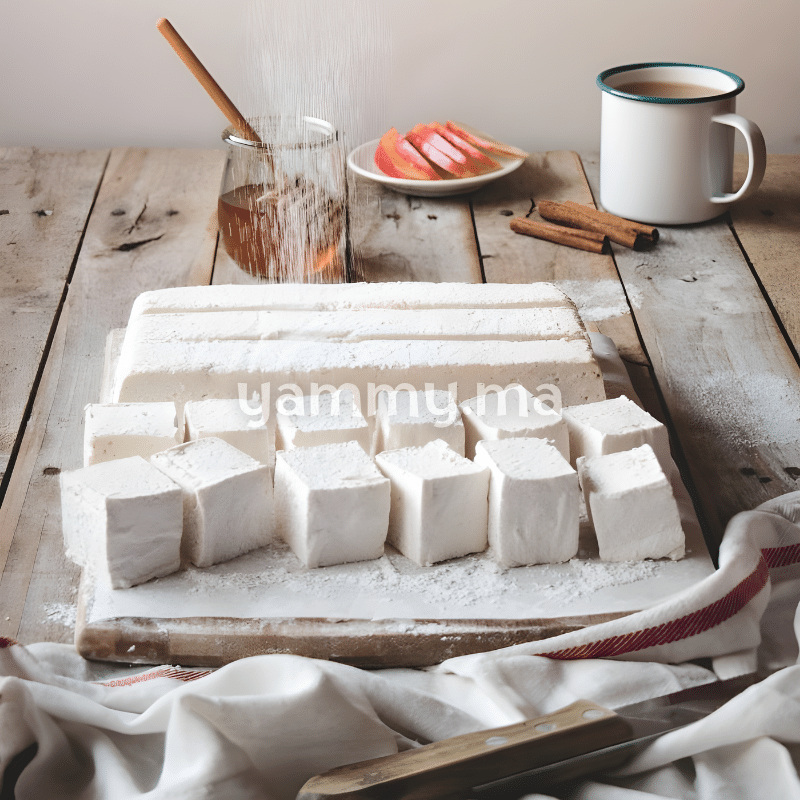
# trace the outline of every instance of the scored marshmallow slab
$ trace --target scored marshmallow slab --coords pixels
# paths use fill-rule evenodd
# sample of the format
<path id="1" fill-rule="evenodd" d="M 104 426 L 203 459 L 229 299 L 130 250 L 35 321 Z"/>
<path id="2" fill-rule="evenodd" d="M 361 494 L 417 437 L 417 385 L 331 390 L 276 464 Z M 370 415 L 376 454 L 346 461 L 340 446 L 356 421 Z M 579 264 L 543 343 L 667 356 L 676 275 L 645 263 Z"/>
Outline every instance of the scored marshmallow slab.
<path id="1" fill-rule="evenodd" d="M 176 571 L 180 565 L 180 550 L 183 525 L 183 501 L 180 487 L 139 455 L 97 464 L 60 475 L 62 526 L 67 556 L 78 564 L 105 572 L 113 588 L 127 588 Z"/>
<path id="2" fill-rule="evenodd" d="M 569 430 L 570 449 L 573 463 L 580 457 L 598 456 L 622 451 L 648 444 L 652 447 L 663 469 L 669 475 L 673 471 L 668 432 L 665 426 L 629 398 L 622 396 L 616 398 L 588 404 L 563 408 L 562 414 Z"/>
<path id="3" fill-rule="evenodd" d="M 174 402 L 146 402 L 148 403 L 89 404 L 85 407 L 84 426 L 84 466 L 137 455 L 147 459 L 152 455 L 183 442 L 183 434 L 177 424 L 176 408 Z"/>
<path id="4" fill-rule="evenodd" d="M 335 311 L 379 308 L 412 309 L 465 308 L 524 308 L 563 307 L 575 309 L 575 304 L 565 293 L 552 284 L 541 282 L 522 284 L 488 284 L 405 282 L 318 284 L 266 284 L 251 286 L 236 285 L 177 287 L 146 292 L 139 295 L 133 304 L 130 320 L 148 314 L 225 310 L 254 310 L 269 309 Z"/>
<path id="5" fill-rule="evenodd" d="M 236 399 L 209 399 L 188 402 L 184 409 L 186 440 L 191 441 L 211 437 L 221 439 L 256 460 L 272 468 L 275 460 L 275 417 L 271 414 L 264 415 L 259 400 L 252 403 Z"/>
<path id="6" fill-rule="evenodd" d="M 588 338 L 577 310 L 567 307 L 540 308 L 503 308 L 373 309 L 330 311 L 286 310 L 222 310 L 185 313 L 145 314 L 132 319 L 126 337 L 125 348 L 135 341 L 143 343 L 161 341 L 261 340 L 295 339 L 310 341 L 361 341 L 371 339 L 490 339 L 507 340 Z"/>
<path id="7" fill-rule="evenodd" d="M 579 534 L 579 504 L 580 492 L 577 473 L 559 451 L 545 440 L 536 438 L 510 438 L 494 441 L 481 441 L 477 444 L 474 463 L 490 469 L 488 537 L 493 557 L 504 567 L 567 562 L 577 554 Z"/>
<path id="8" fill-rule="evenodd" d="M 416 389 L 434 388 L 445 389 L 456 382 L 458 397 L 467 398 L 480 395 L 482 385 L 519 383 L 532 390 L 543 384 L 557 385 L 564 405 L 575 405 L 605 399 L 603 379 L 589 344 L 583 340 L 504 341 L 376 340 L 351 343 L 279 341 L 225 341 L 149 343 L 134 360 L 120 359 L 116 379 L 115 401 L 120 402 L 174 400 L 181 410 L 185 401 L 233 396 L 241 384 L 270 398 L 270 410 L 281 395 L 280 386 L 290 385 L 303 395 L 314 394 L 314 384 L 338 387 L 346 384 L 359 394 L 361 411 L 375 402 L 378 390 L 409 384 Z"/>
<path id="9" fill-rule="evenodd" d="M 419 565 L 423 566 L 485 550 L 487 543 L 487 530 L 489 470 L 459 455 L 439 439 L 422 447 L 410 447 L 377 454 L 375 460 L 380 470 L 391 480 L 392 498 L 388 541 L 401 553 Z"/>
<path id="10" fill-rule="evenodd" d="M 277 533 L 307 567 L 319 567 L 375 559 L 383 555 L 389 520 L 390 483 L 377 469 L 372 460 L 357 442 L 349 441 L 277 452 L 275 475 L 275 497 Z"/>
<path id="11" fill-rule="evenodd" d="M 685 552 L 685 537 L 681 525 L 679 511 L 669 482 L 651 446 L 647 444 L 633 449 L 606 455 L 578 458 L 578 471 L 586 502 L 587 511 L 597 537 L 600 559 L 604 561 L 636 561 L 646 559 L 668 558 L 675 560 L 682 558 Z"/>
<path id="12" fill-rule="evenodd" d="M 370 453 L 372 434 L 371 427 L 355 403 L 353 393 L 346 389 L 294 398 L 290 396 L 282 405 L 286 413 L 277 412 L 276 447 L 280 450 L 292 450 L 296 448 L 351 441 L 357 442 L 366 453 Z"/>
<path id="13" fill-rule="evenodd" d="M 184 525 L 183 555 L 198 567 L 206 567 L 232 558 L 269 543 L 272 539 L 273 523 L 273 494 L 270 468 L 220 439 L 211 437 L 189 442 L 153 456 L 150 462 L 183 489 Z"/>
<path id="14" fill-rule="evenodd" d="M 540 398 L 521 386 L 514 386 L 498 391 L 490 391 L 483 395 L 464 401 L 460 406 L 465 429 L 467 458 L 473 458 L 477 442 L 484 440 L 492 441 L 509 438 L 530 437 L 545 439 L 555 446 L 565 459 L 570 459 L 569 433 L 559 410 L 560 406 L 553 407 L 552 401 L 545 395 Z"/>
<path id="15" fill-rule="evenodd" d="M 428 391 L 413 391 L 405 390 L 385 391 L 379 392 L 375 421 L 373 453 L 408 447 L 419 447 L 437 439 L 445 441 L 447 445 L 461 456 L 465 455 L 465 434 L 463 421 L 455 399 L 449 391 L 432 389 Z"/>

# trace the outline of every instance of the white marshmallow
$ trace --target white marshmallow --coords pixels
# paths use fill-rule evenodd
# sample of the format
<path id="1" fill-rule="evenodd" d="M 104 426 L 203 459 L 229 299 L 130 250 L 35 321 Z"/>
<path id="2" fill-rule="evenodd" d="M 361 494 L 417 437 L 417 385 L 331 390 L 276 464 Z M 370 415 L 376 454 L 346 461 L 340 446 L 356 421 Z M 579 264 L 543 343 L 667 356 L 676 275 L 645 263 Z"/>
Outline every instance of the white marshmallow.
<path id="1" fill-rule="evenodd" d="M 139 455 L 97 464 L 60 475 L 62 515 L 62 526 L 67 557 L 83 566 L 106 570 L 113 588 L 128 588 L 156 577 L 164 576 L 179 569 L 183 511 L 180 487 Z"/>
<path id="2" fill-rule="evenodd" d="M 376 414 L 373 453 L 413 446 L 419 447 L 437 439 L 444 440 L 458 455 L 465 456 L 465 432 L 460 412 L 451 393 L 445 390 L 437 390 L 412 392 L 404 390 L 394 391 L 383 391 L 379 394 Z"/>
<path id="3" fill-rule="evenodd" d="M 126 333 L 125 348 L 134 343 L 181 341 L 252 340 L 361 341 L 371 339 L 439 339 L 474 340 L 585 339 L 587 335 L 576 309 L 567 307 L 511 308 L 367 309 L 351 311 L 266 310 L 202 311 L 187 313 L 146 314 L 133 319 Z"/>
<path id="4" fill-rule="evenodd" d="M 358 443 L 350 441 L 278 452 L 275 473 L 275 500 L 278 533 L 289 545 L 300 560 L 310 568 L 378 558 L 383 554 L 389 519 L 390 485 Z"/>
<path id="5" fill-rule="evenodd" d="M 421 447 L 413 447 L 379 453 L 376 457 L 377 466 L 392 482 L 392 499 L 388 541 L 409 559 L 422 566 L 484 550 L 487 545 L 487 527 L 489 470 L 473 463 L 454 452 L 440 439 Z"/>
<path id="6" fill-rule="evenodd" d="M 570 448 L 573 464 L 580 456 L 589 457 L 619 452 L 648 444 L 652 447 L 664 471 L 669 475 L 673 469 L 668 432 L 665 426 L 624 395 L 614 399 L 564 408 L 562 413 L 569 430 Z"/>
<path id="7" fill-rule="evenodd" d="M 473 459 L 477 442 L 482 440 L 491 441 L 509 438 L 530 437 L 545 439 L 555 446 L 564 458 L 569 459 L 570 451 L 568 431 L 560 412 L 560 403 L 554 407 L 546 395 L 541 400 L 522 386 L 514 386 L 499 392 L 490 392 L 463 402 L 460 406 L 465 428 L 467 457 Z"/>
<path id="8" fill-rule="evenodd" d="M 685 537 L 681 526 L 679 512 L 671 487 L 651 446 L 646 444 L 628 451 L 578 459 L 578 470 L 588 512 L 596 533 L 600 558 L 605 561 L 631 561 L 666 557 L 675 560 L 682 558 L 685 552 Z"/>
<path id="9" fill-rule="evenodd" d="M 574 557 L 578 552 L 580 492 L 577 473 L 555 447 L 538 438 L 514 438 L 497 441 L 479 441 L 476 448 L 474 463 L 490 468 L 488 535 L 493 557 L 502 565 L 510 567 L 524 565 L 565 562 Z"/>
<path id="10" fill-rule="evenodd" d="M 143 349 L 139 361 L 120 360 L 117 372 L 115 399 L 121 402 L 173 399 L 181 410 L 185 401 L 238 395 L 238 384 L 271 396 L 272 409 L 283 385 L 295 385 L 304 396 L 318 391 L 311 384 L 340 386 L 348 385 L 360 394 L 360 407 L 373 414 L 377 391 L 409 384 L 416 389 L 436 388 L 446 389 L 454 382 L 460 397 L 475 397 L 483 391 L 480 384 L 505 386 L 515 382 L 534 390 L 545 383 L 558 386 L 564 403 L 573 405 L 605 399 L 602 375 L 586 340 L 555 340 L 512 342 L 494 341 L 434 341 L 376 340 L 352 343 L 281 341 L 154 342 Z"/>
<path id="11" fill-rule="evenodd" d="M 84 466 L 137 455 L 147 459 L 152 455 L 182 442 L 184 437 L 178 426 L 175 404 L 171 402 L 146 402 L 148 403 L 90 404 L 85 407 L 84 434 Z"/>
<path id="12" fill-rule="evenodd" d="M 346 389 L 334 392 L 324 392 L 317 395 L 298 398 L 290 398 L 283 404 L 290 413 L 276 413 L 277 429 L 276 434 L 277 448 L 281 450 L 292 450 L 296 448 L 350 441 L 356 441 L 366 453 L 370 453 L 372 433 L 369 424 L 355 404 L 352 392 Z"/>
<path id="13" fill-rule="evenodd" d="M 186 403 L 184 413 L 187 442 L 209 437 L 221 439 L 259 462 L 273 468 L 275 460 L 275 416 L 268 413 L 264 416 L 259 403 L 250 404 L 231 399 L 211 399 Z"/>
<path id="14" fill-rule="evenodd" d="M 552 284 L 541 282 L 518 284 L 484 284 L 405 282 L 321 284 L 278 284 L 177 287 L 146 292 L 138 296 L 131 310 L 131 321 L 142 314 L 188 312 L 215 310 L 301 309 L 323 311 L 377 308 L 415 309 L 454 308 L 514 308 L 559 307 L 575 308 L 574 303 L 559 289 Z"/>
<path id="15" fill-rule="evenodd" d="M 222 440 L 214 438 L 204 438 L 183 444 L 152 457 L 150 462 L 182 487 L 184 502 L 184 526 L 183 555 L 198 567 L 206 567 L 232 558 L 269 543 L 272 537 L 273 521 L 273 495 L 270 469 Z"/>

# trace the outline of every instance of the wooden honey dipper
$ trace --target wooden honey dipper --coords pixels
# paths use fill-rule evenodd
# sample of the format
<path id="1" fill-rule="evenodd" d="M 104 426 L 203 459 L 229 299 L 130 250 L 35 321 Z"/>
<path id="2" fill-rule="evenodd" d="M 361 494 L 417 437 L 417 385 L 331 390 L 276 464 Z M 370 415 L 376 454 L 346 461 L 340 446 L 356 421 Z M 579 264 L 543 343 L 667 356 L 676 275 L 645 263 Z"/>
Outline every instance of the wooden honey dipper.
<path id="1" fill-rule="evenodd" d="M 191 49 L 166 18 L 162 18 L 157 21 L 156 26 L 184 63 L 232 125 L 243 138 L 256 142 L 261 142 L 259 135 L 249 123 L 203 65 Z"/>

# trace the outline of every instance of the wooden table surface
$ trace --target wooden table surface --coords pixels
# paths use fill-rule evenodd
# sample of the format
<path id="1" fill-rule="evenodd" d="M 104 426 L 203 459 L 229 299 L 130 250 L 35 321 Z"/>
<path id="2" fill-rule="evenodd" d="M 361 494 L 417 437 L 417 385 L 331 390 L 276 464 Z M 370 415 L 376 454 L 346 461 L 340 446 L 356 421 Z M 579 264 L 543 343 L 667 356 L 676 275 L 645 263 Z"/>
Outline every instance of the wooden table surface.
<path id="1" fill-rule="evenodd" d="M 353 237 L 365 279 L 488 282 L 554 281 L 576 300 L 589 327 L 614 338 L 645 407 L 670 425 L 674 453 L 690 489 L 712 553 L 732 515 L 797 487 L 800 476 L 800 308 L 793 273 L 800 260 L 800 156 L 771 156 L 760 192 L 719 219 L 701 225 L 662 228 L 658 246 L 644 253 L 614 246 L 613 255 L 593 255 L 510 233 L 508 218 L 528 214 L 537 199 L 594 201 L 598 170 L 597 157 L 560 151 L 533 155 L 520 170 L 471 196 L 438 200 L 407 197 L 362 184 L 358 187 L 363 200 L 353 221 Z M 82 466 L 82 408 L 99 397 L 105 341 L 110 330 L 125 326 L 133 299 L 142 291 L 173 286 L 233 282 L 239 272 L 217 245 L 215 206 L 224 162 L 223 150 L 122 149 L 48 153 L 31 148 L 0 149 L 0 332 L 2 375 L 0 382 L 0 636 L 23 642 L 72 642 L 79 569 L 63 557 L 58 473 Z"/>

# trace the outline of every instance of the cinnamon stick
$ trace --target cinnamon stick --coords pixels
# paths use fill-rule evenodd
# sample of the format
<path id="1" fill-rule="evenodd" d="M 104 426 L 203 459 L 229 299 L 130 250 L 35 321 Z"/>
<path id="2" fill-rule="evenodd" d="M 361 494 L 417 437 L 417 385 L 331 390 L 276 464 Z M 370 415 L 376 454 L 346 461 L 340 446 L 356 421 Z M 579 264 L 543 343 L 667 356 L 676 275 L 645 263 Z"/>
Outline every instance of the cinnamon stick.
<path id="1" fill-rule="evenodd" d="M 601 253 L 605 251 L 607 237 L 601 233 L 556 225 L 523 218 L 514 218 L 509 223 L 512 230 L 517 233 L 526 235 L 552 242 L 595 253 Z"/>
<path id="2" fill-rule="evenodd" d="M 658 240 L 659 233 L 656 228 L 638 223 L 570 201 L 559 203 L 547 200 L 542 200 L 537 203 L 537 209 L 542 218 L 583 229 L 603 233 L 612 241 L 631 248 L 653 243 Z"/>

